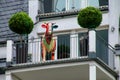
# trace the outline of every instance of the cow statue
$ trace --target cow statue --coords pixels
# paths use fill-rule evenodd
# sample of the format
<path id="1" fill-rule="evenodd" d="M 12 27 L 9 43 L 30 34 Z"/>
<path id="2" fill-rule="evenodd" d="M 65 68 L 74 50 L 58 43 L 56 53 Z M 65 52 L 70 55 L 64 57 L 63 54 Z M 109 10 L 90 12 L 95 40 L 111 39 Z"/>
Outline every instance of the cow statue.
<path id="1" fill-rule="evenodd" d="M 42 48 L 42 59 L 43 61 L 50 60 L 54 60 L 55 51 L 56 47 L 56 41 L 57 40 L 53 39 L 53 29 L 55 29 L 59 26 L 55 25 L 55 23 L 43 23 L 41 26 L 41 27 L 46 29 L 46 31 L 43 36 L 41 44 Z"/>

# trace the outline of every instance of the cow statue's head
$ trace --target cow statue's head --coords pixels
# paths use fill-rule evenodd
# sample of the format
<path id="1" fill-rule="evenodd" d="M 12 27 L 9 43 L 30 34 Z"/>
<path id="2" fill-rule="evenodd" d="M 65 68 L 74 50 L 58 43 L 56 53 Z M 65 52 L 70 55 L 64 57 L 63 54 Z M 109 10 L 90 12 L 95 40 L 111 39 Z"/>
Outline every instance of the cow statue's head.
<path id="1" fill-rule="evenodd" d="M 48 44 L 49 44 L 52 38 L 53 30 L 54 29 L 58 28 L 58 25 L 55 25 L 55 23 L 44 23 L 40 26 L 43 26 L 41 27 L 46 29 L 45 36 L 45 38 Z"/>

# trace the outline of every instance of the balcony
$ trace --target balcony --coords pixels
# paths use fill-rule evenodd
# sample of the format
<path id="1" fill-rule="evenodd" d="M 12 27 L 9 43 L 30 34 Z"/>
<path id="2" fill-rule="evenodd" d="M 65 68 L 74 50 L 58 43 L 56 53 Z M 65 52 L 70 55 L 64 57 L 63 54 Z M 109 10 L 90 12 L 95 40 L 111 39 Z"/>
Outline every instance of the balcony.
<path id="1" fill-rule="evenodd" d="M 114 57 L 113 57 L 115 53 L 115 49 L 110 45 L 107 42 L 108 39 L 107 38 L 108 35 L 107 30 L 96 31 L 96 41 L 94 42 L 92 41 L 91 43 L 87 41 L 89 40 L 88 35 L 87 33 L 83 33 L 67 34 L 63 35 L 53 36 L 53 40 L 56 42 L 56 46 L 54 52 L 54 60 L 64 59 L 79 58 L 87 58 L 91 57 L 90 50 L 89 52 L 90 43 L 93 47 L 95 42 L 96 48 L 95 46 L 95 51 L 93 56 L 94 58 L 98 58 L 100 59 L 106 64 L 113 68 L 114 68 L 114 63 L 112 63 L 110 66 L 109 60 L 109 56 L 111 56 L 111 61 L 114 62 L 115 61 L 112 61 Z M 26 39 L 21 42 L 13 42 L 11 39 L 10 44 L 11 44 L 9 48 L 9 46 L 8 44 L 8 49 L 10 48 L 11 50 L 11 52 L 9 51 L 8 53 L 11 53 L 11 61 L 12 63 L 13 64 L 30 63 L 32 62 L 37 63 L 42 61 L 42 49 L 43 51 L 42 45 L 44 38 L 41 36 L 40 38 Z M 50 59 L 46 59 L 46 61 L 52 60 Z M 9 44 L 9 40 L 8 43 Z M 51 56 L 50 54 L 49 56 Z"/>
<path id="2" fill-rule="evenodd" d="M 17 80 L 15 79 L 22 80 L 35 80 L 39 79 L 50 80 L 58 80 L 63 79 L 63 80 L 67 79 L 71 80 L 75 79 L 94 80 L 116 80 L 117 76 L 116 72 L 113 71 L 114 67 L 114 59 L 115 53 L 113 48 L 109 45 L 99 36 L 99 41 L 95 41 L 100 43 L 104 49 L 99 52 L 96 51 L 96 53 L 90 52 L 88 48 L 89 45 L 88 40 L 88 36 L 85 34 L 81 36 L 78 36 L 78 34 L 72 34 L 69 36 L 70 35 L 58 36 L 54 36 L 54 40 L 56 41 L 55 58 L 54 60 L 50 60 L 52 59 L 48 57 L 44 62 L 42 59 L 42 49 L 41 45 L 43 40 L 43 37 L 35 39 L 23 40 L 25 41 L 20 42 L 16 42 L 10 41 L 12 40 L 7 41 L 8 51 L 9 54 L 7 56 L 8 67 L 6 73 L 7 77 L 6 79 L 10 78 L 10 80 Z M 109 62 L 109 56 L 112 56 L 111 57 L 110 61 Z M 112 54 L 108 56 L 108 53 L 110 54 Z M 104 53 L 103 55 L 101 54 Z"/>

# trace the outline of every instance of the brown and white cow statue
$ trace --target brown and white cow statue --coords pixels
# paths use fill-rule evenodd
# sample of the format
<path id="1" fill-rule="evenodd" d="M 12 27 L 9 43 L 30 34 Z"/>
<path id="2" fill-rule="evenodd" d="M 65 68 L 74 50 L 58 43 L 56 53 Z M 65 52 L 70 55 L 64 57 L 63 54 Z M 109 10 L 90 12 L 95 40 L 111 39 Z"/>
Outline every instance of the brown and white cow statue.
<path id="1" fill-rule="evenodd" d="M 59 26 L 55 25 L 55 23 L 44 23 L 40 26 L 43 26 L 41 27 L 46 29 L 46 32 L 45 32 L 43 37 L 42 40 L 41 44 L 42 48 L 42 59 L 43 61 L 50 60 L 54 60 L 55 54 L 56 45 L 56 41 L 57 40 L 53 39 L 53 29 L 55 29 Z"/>

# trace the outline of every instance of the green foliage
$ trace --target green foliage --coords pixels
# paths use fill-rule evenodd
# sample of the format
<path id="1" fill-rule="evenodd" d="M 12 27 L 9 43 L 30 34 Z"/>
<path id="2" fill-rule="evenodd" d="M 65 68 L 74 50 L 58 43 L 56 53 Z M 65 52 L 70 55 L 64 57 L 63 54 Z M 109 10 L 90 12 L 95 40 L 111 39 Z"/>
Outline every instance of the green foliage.
<path id="1" fill-rule="evenodd" d="M 4 67 L 0 67 L 0 74 L 5 74 L 5 68 Z"/>
<path id="2" fill-rule="evenodd" d="M 10 18 L 9 23 L 9 28 L 14 32 L 20 34 L 28 34 L 32 31 L 33 27 L 33 22 L 29 16 L 24 12 L 19 12 L 15 14 Z"/>
<path id="3" fill-rule="evenodd" d="M 96 8 L 92 7 L 88 7 L 86 8 L 85 8 L 79 11 L 81 12 L 78 13 L 78 17 L 77 20 L 78 18 L 78 23 L 81 27 L 91 29 L 91 28 L 95 28 L 99 26 L 102 20 L 102 14 L 100 10 Z"/>

